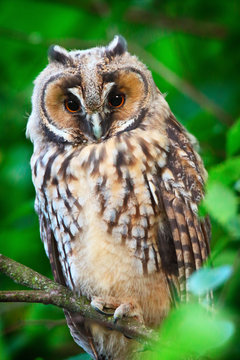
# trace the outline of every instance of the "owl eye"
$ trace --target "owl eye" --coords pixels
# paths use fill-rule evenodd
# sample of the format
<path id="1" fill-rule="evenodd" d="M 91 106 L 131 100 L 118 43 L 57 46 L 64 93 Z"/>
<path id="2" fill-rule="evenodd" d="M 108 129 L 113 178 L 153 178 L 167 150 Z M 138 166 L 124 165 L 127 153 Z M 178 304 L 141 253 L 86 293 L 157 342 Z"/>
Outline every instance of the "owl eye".
<path id="1" fill-rule="evenodd" d="M 123 105 L 125 101 L 125 97 L 124 94 L 110 94 L 109 99 L 108 97 L 108 102 L 111 107 L 115 108 L 119 108 Z"/>
<path id="2" fill-rule="evenodd" d="M 78 112 L 80 109 L 80 105 L 79 101 L 74 99 L 75 98 L 69 98 L 67 99 L 66 99 L 64 103 L 66 110 L 72 113 Z"/>

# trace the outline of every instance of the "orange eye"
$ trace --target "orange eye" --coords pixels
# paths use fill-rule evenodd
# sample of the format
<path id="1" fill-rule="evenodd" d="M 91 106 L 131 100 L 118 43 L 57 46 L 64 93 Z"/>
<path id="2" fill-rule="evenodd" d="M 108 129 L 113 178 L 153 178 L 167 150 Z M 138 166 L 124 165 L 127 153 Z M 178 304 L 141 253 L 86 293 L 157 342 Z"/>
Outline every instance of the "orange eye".
<path id="1" fill-rule="evenodd" d="M 67 110 L 72 113 L 74 113 L 80 110 L 80 104 L 78 100 L 73 99 L 69 98 L 70 99 L 66 99 L 64 103 L 66 110 Z"/>
<path id="2" fill-rule="evenodd" d="M 110 106 L 114 108 L 119 108 L 123 105 L 125 101 L 125 97 L 124 94 L 111 94 L 109 97 L 108 101 Z"/>

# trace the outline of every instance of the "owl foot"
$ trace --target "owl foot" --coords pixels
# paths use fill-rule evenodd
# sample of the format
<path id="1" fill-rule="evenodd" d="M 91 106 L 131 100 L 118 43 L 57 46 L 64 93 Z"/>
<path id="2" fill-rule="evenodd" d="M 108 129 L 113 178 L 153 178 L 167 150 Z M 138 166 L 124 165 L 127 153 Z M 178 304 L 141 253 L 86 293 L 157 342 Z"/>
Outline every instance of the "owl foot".
<path id="1" fill-rule="evenodd" d="M 116 308 L 116 309 L 113 316 L 114 318 L 114 323 L 123 318 L 124 316 L 133 317 L 139 322 L 142 323 L 144 323 L 143 316 L 141 308 L 137 305 L 132 303 L 124 303 L 120 305 Z"/>
<path id="2" fill-rule="evenodd" d="M 139 305 L 135 304 L 132 302 L 119 302 L 116 298 L 112 297 L 108 297 L 105 299 L 98 297 L 93 297 L 91 301 L 91 306 L 98 312 L 104 315 L 109 316 L 113 316 L 114 320 L 114 324 L 115 323 L 120 319 L 121 319 L 125 316 L 132 317 L 136 318 L 138 322 L 142 323 L 144 322 L 143 317 L 142 311 Z M 111 313 L 103 311 L 104 308 L 115 309 L 114 313 Z"/>
<path id="3" fill-rule="evenodd" d="M 115 314 L 113 313 L 104 312 L 103 310 L 104 306 L 106 308 L 114 308 L 114 305 L 110 303 L 107 304 L 102 298 L 98 297 L 94 297 L 91 299 L 91 303 L 90 305 L 98 312 L 103 315 L 109 316 L 113 316 Z M 107 306 L 108 305 L 110 306 Z"/>

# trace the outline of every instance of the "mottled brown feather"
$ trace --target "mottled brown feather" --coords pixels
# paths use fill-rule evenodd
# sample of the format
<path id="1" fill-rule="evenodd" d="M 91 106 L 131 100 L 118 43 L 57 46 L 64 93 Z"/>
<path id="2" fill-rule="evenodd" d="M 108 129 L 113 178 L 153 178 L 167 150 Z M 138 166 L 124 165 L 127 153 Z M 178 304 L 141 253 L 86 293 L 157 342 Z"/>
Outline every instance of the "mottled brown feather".
<path id="1" fill-rule="evenodd" d="M 40 211 L 38 212 L 41 232 L 42 241 L 47 243 L 50 265 L 54 276 L 54 280 L 60 284 L 66 286 L 66 281 L 64 277 L 63 273 L 56 241 L 50 226 L 48 220 L 46 220 L 43 213 Z M 68 326 L 69 326 L 72 336 L 77 339 L 80 335 L 82 341 L 84 341 L 85 345 L 88 350 L 89 354 L 91 354 L 94 359 L 98 359 L 95 347 L 94 347 L 91 334 L 86 324 L 85 318 L 76 313 L 72 313 L 68 311 L 64 310 L 64 312 Z"/>

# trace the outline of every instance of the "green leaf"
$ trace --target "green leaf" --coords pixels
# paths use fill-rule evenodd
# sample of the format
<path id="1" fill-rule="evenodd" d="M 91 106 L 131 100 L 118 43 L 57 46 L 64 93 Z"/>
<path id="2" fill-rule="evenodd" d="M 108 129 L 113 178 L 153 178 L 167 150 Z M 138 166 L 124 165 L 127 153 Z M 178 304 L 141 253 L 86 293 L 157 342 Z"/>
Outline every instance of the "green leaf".
<path id="1" fill-rule="evenodd" d="M 219 182 L 210 181 L 207 187 L 207 192 L 205 200 L 204 205 L 211 216 L 215 219 L 222 225 L 227 228 L 229 220 L 237 215 L 238 200 L 235 194 L 231 189 Z"/>
<path id="2" fill-rule="evenodd" d="M 192 293 L 198 296 L 199 295 L 203 295 L 207 293 L 208 291 L 213 290 L 217 288 L 224 283 L 229 279 L 233 271 L 231 266 L 227 265 L 223 266 L 221 266 L 217 268 L 203 268 L 194 273 L 193 274 L 189 279 L 188 281 L 189 289 Z"/>
<path id="3" fill-rule="evenodd" d="M 240 150 L 240 117 L 230 129 L 228 132 L 227 137 L 227 154 L 230 156 L 234 154 Z"/>
<path id="4" fill-rule="evenodd" d="M 231 218 L 226 227 L 228 231 L 232 238 L 236 240 L 240 240 L 240 214 L 239 214 L 236 216 Z"/>
<path id="5" fill-rule="evenodd" d="M 240 178 L 240 157 L 234 157 L 223 162 L 216 166 L 212 167 L 210 171 L 209 172 L 209 181 L 215 181 L 220 182 L 225 185 L 231 185 L 235 182 L 237 182 Z"/>
<path id="6" fill-rule="evenodd" d="M 163 324 L 160 334 L 160 340 L 156 350 L 157 354 L 150 359 L 155 360 L 159 359 L 164 360 L 182 360 L 192 356 L 199 356 L 208 355 L 214 352 L 220 351 L 222 347 L 226 344 L 233 334 L 235 329 L 234 324 L 227 318 L 225 314 L 218 312 L 214 315 L 209 313 L 206 309 L 199 304 L 190 304 L 182 306 L 178 309 L 173 310 Z"/>

